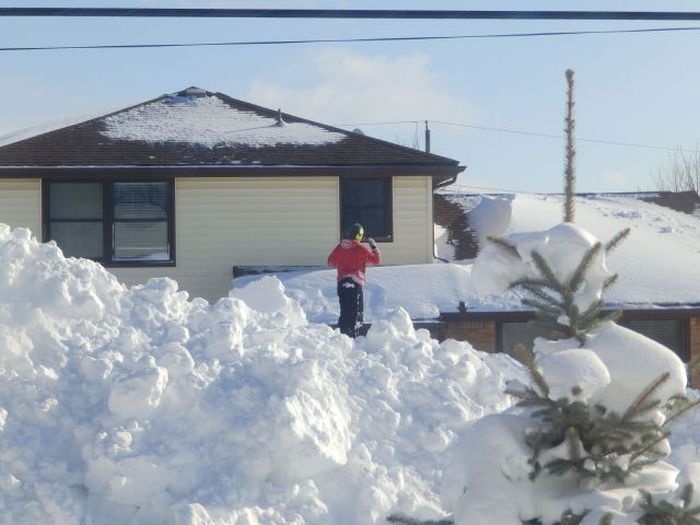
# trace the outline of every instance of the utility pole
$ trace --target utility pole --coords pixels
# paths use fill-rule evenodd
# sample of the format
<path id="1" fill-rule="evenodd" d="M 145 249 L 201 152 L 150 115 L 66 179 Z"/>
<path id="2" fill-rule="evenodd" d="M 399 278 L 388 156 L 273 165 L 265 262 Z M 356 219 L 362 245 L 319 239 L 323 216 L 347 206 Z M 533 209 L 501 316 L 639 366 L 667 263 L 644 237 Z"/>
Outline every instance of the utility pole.
<path id="1" fill-rule="evenodd" d="M 427 120 L 425 120 L 425 151 L 426 153 L 430 153 L 431 147 L 431 142 L 430 131 Z"/>

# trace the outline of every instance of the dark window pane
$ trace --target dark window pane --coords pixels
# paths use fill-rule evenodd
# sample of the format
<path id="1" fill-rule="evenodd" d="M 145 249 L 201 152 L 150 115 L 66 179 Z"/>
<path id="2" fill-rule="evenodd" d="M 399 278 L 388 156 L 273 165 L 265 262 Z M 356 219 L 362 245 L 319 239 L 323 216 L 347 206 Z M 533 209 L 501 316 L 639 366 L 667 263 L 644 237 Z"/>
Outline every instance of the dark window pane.
<path id="1" fill-rule="evenodd" d="M 351 209 L 347 216 L 351 218 L 347 224 L 351 224 L 358 222 L 363 225 L 366 237 L 383 237 L 389 235 L 386 212 L 386 209 L 373 209 L 368 208 L 364 209 Z"/>
<path id="2" fill-rule="evenodd" d="M 388 181 L 381 179 L 378 180 L 366 179 L 360 180 L 349 180 L 345 182 L 344 195 L 346 199 L 346 204 L 356 206 L 385 206 L 387 198 Z"/>
<path id="3" fill-rule="evenodd" d="M 100 220 L 103 218 L 102 209 L 103 200 L 102 195 L 102 184 L 98 183 L 49 183 L 49 217 L 51 220 L 62 219 L 95 219 Z"/>
<path id="4" fill-rule="evenodd" d="M 502 351 L 510 355 L 514 355 L 514 349 L 517 344 L 523 344 L 527 349 L 531 350 L 534 345 L 534 339 L 537 337 L 546 337 L 547 334 L 543 333 L 534 323 L 524 322 L 505 322 L 501 324 L 501 339 Z"/>
<path id="5" fill-rule="evenodd" d="M 391 189 L 390 179 L 341 179 L 342 208 L 341 217 L 341 228 L 344 233 L 352 223 L 358 222 L 363 225 L 367 237 L 391 237 L 390 225 Z"/>
<path id="6" fill-rule="evenodd" d="M 666 346 L 675 352 L 678 356 L 687 361 L 689 359 L 688 352 L 688 342 L 687 321 L 680 319 L 665 319 L 661 320 L 636 320 L 622 321 L 622 325 L 646 336 Z"/>
<path id="7" fill-rule="evenodd" d="M 167 183 L 160 182 L 152 183 L 114 183 L 114 213 L 115 219 L 167 219 L 168 186 Z"/>
<path id="8" fill-rule="evenodd" d="M 168 226 L 166 221 L 161 222 L 114 222 L 114 260 L 121 261 L 129 260 L 136 261 L 166 261 L 170 260 L 170 256 L 168 240 Z"/>
<path id="9" fill-rule="evenodd" d="M 99 259 L 103 257 L 103 222 L 50 222 L 51 239 L 55 241 L 62 250 L 65 256 Z"/>

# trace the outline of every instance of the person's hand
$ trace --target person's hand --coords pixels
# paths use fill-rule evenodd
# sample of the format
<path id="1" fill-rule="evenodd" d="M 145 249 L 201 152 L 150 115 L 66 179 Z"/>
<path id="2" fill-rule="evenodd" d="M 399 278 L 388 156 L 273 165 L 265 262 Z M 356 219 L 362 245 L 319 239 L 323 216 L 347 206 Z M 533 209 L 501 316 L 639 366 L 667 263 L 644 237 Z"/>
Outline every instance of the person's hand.
<path id="1" fill-rule="evenodd" d="M 370 246 L 373 251 L 377 251 L 378 249 L 377 245 L 374 239 L 372 238 L 368 238 L 368 242 Z"/>

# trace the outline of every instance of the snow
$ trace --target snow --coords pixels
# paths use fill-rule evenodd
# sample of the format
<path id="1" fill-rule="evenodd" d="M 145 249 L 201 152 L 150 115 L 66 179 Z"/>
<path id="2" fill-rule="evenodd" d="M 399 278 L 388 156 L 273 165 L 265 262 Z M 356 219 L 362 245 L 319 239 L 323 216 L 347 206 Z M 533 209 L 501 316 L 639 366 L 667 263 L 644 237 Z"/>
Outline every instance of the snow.
<path id="1" fill-rule="evenodd" d="M 437 318 L 441 311 L 456 311 L 459 301 L 471 293 L 469 277 L 472 267 L 454 264 L 429 264 L 421 265 L 367 267 L 367 283 L 364 288 L 365 322 L 386 318 L 387 313 L 400 307 L 406 310 L 413 320 L 428 320 Z M 306 270 L 277 273 L 277 277 L 284 285 L 287 295 L 299 303 L 310 321 L 322 323 L 334 323 L 338 320 L 339 308 L 336 287 L 337 283 L 336 270 Z M 258 275 L 239 277 L 234 280 L 234 295 L 237 289 L 259 279 Z"/>
<path id="2" fill-rule="evenodd" d="M 561 277 L 566 278 L 576 266 L 582 252 L 590 248 L 596 239 L 606 242 L 624 228 L 631 227 L 631 233 L 607 258 L 604 266 L 596 266 L 596 278 L 601 281 L 616 272 L 619 280 L 605 292 L 606 302 L 624 308 L 652 308 L 700 304 L 700 286 L 691 285 L 698 282 L 697 269 L 700 264 L 700 218 L 628 197 L 585 197 L 576 200 L 576 225 L 560 224 L 562 197 L 527 194 L 501 197 L 485 196 L 464 198 L 471 224 L 480 224 L 479 238 L 484 239 L 489 235 L 513 235 L 527 264 L 523 265 L 508 254 L 486 242 L 483 248 L 487 254 L 480 263 L 474 261 L 368 268 L 368 283 L 365 289 L 365 322 L 383 318 L 385 312 L 401 307 L 405 308 L 414 320 L 436 319 L 441 312 L 457 312 L 462 301 L 469 312 L 523 310 L 521 291 L 507 289 L 507 285 L 514 280 L 513 266 L 520 268 L 519 277 L 532 271 L 531 252 L 533 246 L 541 245 L 543 255 L 562 238 L 577 245 L 567 247 L 568 259 L 560 261 Z M 301 305 L 308 318 L 313 322 L 332 323 L 337 321 L 339 310 L 335 286 L 335 272 L 330 270 L 306 270 L 276 274 L 286 287 L 286 293 Z M 447 243 L 445 230 L 436 225 L 435 241 L 438 256 L 450 261 L 455 249 Z M 587 304 L 599 297 L 599 293 L 590 294 L 591 287 L 581 290 L 581 302 Z M 235 279 L 234 287 L 242 286 L 260 277 L 250 276 Z M 578 235 L 570 235 L 569 229 L 577 230 Z M 473 222 L 473 213 L 481 218 Z"/>
<path id="3" fill-rule="evenodd" d="M 522 520 L 538 519 L 546 525 L 559 522 L 565 510 L 579 514 L 594 510 L 587 520 L 592 523 L 607 511 L 617 512 L 621 523 L 641 516 L 641 489 L 674 500 L 680 470 L 666 461 L 659 461 L 632 474 L 622 483 L 595 477 L 585 480 L 570 471 L 559 475 L 543 473 L 531 478 L 533 451 L 526 444 L 526 438 L 544 425 L 540 405 L 517 407 L 486 416 L 473 424 L 456 444 L 444 478 L 451 483 L 443 492 L 443 504 L 454 513 L 456 525 L 486 525 L 496 522 L 507 525 L 520 525 Z M 583 341 L 572 338 L 555 341 L 537 338 L 534 347 L 534 363 L 547 385 L 546 389 L 532 382 L 530 388 L 553 400 L 567 399 L 571 402 L 583 402 L 622 415 L 637 402 L 641 393 L 666 373 L 668 378 L 652 392 L 660 407 L 673 398 L 686 394 L 686 369 L 678 356 L 669 349 L 637 333 L 607 321 L 595 327 Z M 559 282 L 567 283 L 587 252 L 600 241 L 590 233 L 575 224 L 563 223 L 542 231 L 508 233 L 502 238 L 517 251 L 517 256 L 502 246 L 492 244 L 480 252 L 471 275 L 471 279 L 496 293 L 505 291 L 508 284 L 524 277 L 537 278 L 539 274 L 531 259 L 531 253 L 538 252 Z M 578 291 L 574 290 L 574 303 L 582 312 L 603 294 L 605 280 L 609 277 L 604 250 L 592 259 Z M 571 458 L 568 442 L 544 446 L 537 457 L 543 466 L 553 460 Z M 662 425 L 666 417 L 659 407 L 633 416 L 636 421 L 651 421 Z M 591 450 L 583 448 L 579 439 L 579 452 L 592 469 L 610 469 L 603 463 L 595 463 Z M 630 453 L 623 453 L 615 461 L 624 469 L 633 459 Z M 664 437 L 658 444 L 668 457 L 671 450 L 668 440 Z M 569 319 L 560 318 L 558 322 L 569 325 Z"/>
<path id="4" fill-rule="evenodd" d="M 483 305 L 493 300 L 478 295 L 472 281 L 483 260 L 471 265 L 441 264 L 369 268 L 366 303 L 372 326 L 366 337 L 351 340 L 327 326 L 338 318 L 334 270 L 239 278 L 229 296 L 213 304 L 186 295 L 172 279 L 155 279 L 128 289 L 98 263 L 64 257 L 54 243 L 39 244 L 27 230 L 0 227 L 0 523 L 179 525 L 376 525 L 394 512 L 432 520 L 453 512 L 457 525 L 513 524 L 538 516 L 548 525 L 559 519 L 563 509 L 593 510 L 582 522 L 595 525 L 606 510 L 615 513 L 614 524 L 633 524 L 641 489 L 651 487 L 658 497 L 676 498 L 675 487 L 700 482 L 700 414 L 696 411 L 672 424 L 668 458 L 632 476 L 628 486 L 577 483 L 573 476 L 529 478 L 531 451 L 523 440 L 536 422 L 504 392 L 507 385 L 529 384 L 529 375 L 507 355 L 483 354 L 462 341 L 432 341 L 427 331 L 413 329 L 412 319 L 432 319 L 441 311 L 454 311 L 460 300 Z M 655 394 L 661 401 L 686 392 L 684 364 L 668 349 L 614 323 L 604 323 L 581 346 L 577 340 L 535 341 L 536 363 L 549 385 L 549 397 L 605 404 L 610 410 L 622 411 L 663 371 L 670 377 Z M 527 216 L 555 205 L 546 198 L 515 196 L 509 226 L 502 232 L 517 246 L 527 262 L 515 264 L 512 256 L 482 255 L 494 275 L 506 277 L 531 270 L 526 259 L 533 248 L 544 254 L 558 275 L 566 277 L 576 257 L 566 260 L 561 253 L 583 253 L 601 237 L 587 229 L 543 221 L 539 229 L 515 231 L 524 203 L 532 206 Z M 633 237 L 609 256 L 598 258 L 577 300 L 582 304 L 600 295 L 601 282 L 616 261 L 624 260 L 636 232 L 652 242 L 649 225 L 677 219 L 672 242 L 697 250 L 695 222 L 635 205 L 638 215 L 623 213 L 607 201 L 594 201 L 595 214 L 609 206 L 616 222 L 636 215 Z M 543 458 L 563 457 L 564 446 L 543 451 Z M 604 229 L 604 241 L 618 230 L 618 222 Z M 578 204 L 577 215 L 585 217 L 588 204 Z M 665 284 L 673 294 L 680 290 L 674 281 Z M 644 416 L 664 419 L 657 410 Z M 629 297 L 638 290 L 616 291 Z"/>
<path id="5" fill-rule="evenodd" d="M 697 268 L 700 263 L 700 220 L 696 217 L 629 197 L 604 196 L 576 197 L 575 204 L 575 222 L 604 243 L 624 228 L 631 228 L 631 234 L 609 256 L 605 265 L 610 272 L 619 274 L 619 280 L 605 293 L 608 303 L 652 307 L 656 303 L 700 303 L 700 287 L 691 285 L 697 282 Z M 510 204 L 511 220 L 502 235 L 549 230 L 560 222 L 562 214 L 562 196 L 518 194 L 503 199 Z M 473 308 L 505 307 L 518 304 L 520 300 L 518 292 L 509 292 L 504 296 L 497 292 L 498 296 L 474 298 Z"/>
<path id="6" fill-rule="evenodd" d="M 0 522 L 18 524 L 113 524 L 246 525 L 377 524 L 394 511 L 429 519 L 443 516 L 439 492 L 448 449 L 469 422 L 512 404 L 503 393 L 506 379 L 525 380 L 522 368 L 505 355 L 484 355 L 467 344 L 451 340 L 438 344 L 423 330 L 415 331 L 405 309 L 386 311 L 383 320 L 354 342 L 325 325 L 311 323 L 275 277 L 261 279 L 214 304 L 191 298 L 169 279 L 154 279 L 128 290 L 100 265 L 84 259 L 66 259 L 54 243 L 40 244 L 25 230 L 0 226 L 0 434 Z"/>
<path id="7" fill-rule="evenodd" d="M 105 130 L 101 133 L 110 139 L 159 143 L 187 143 L 212 148 L 219 146 L 269 147 L 283 144 L 302 145 L 323 145 L 338 142 L 346 138 L 344 134 L 327 130 L 319 126 L 303 123 L 278 123 L 277 119 L 264 117 L 252 111 L 241 111 L 232 107 L 216 96 L 206 96 L 194 97 L 173 95 L 105 118 Z"/>

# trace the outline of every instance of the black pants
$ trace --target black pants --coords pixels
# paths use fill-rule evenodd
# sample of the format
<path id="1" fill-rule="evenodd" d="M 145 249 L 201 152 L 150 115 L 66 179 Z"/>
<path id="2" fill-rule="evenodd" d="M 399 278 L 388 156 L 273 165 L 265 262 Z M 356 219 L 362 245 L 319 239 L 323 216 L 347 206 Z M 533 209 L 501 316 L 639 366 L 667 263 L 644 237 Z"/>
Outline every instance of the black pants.
<path id="1" fill-rule="evenodd" d="M 353 338 L 358 335 L 358 331 L 363 322 L 363 287 L 350 278 L 346 278 L 339 281 L 337 287 L 337 293 L 339 298 L 340 308 L 340 316 L 338 321 L 338 325 L 340 332 Z"/>

